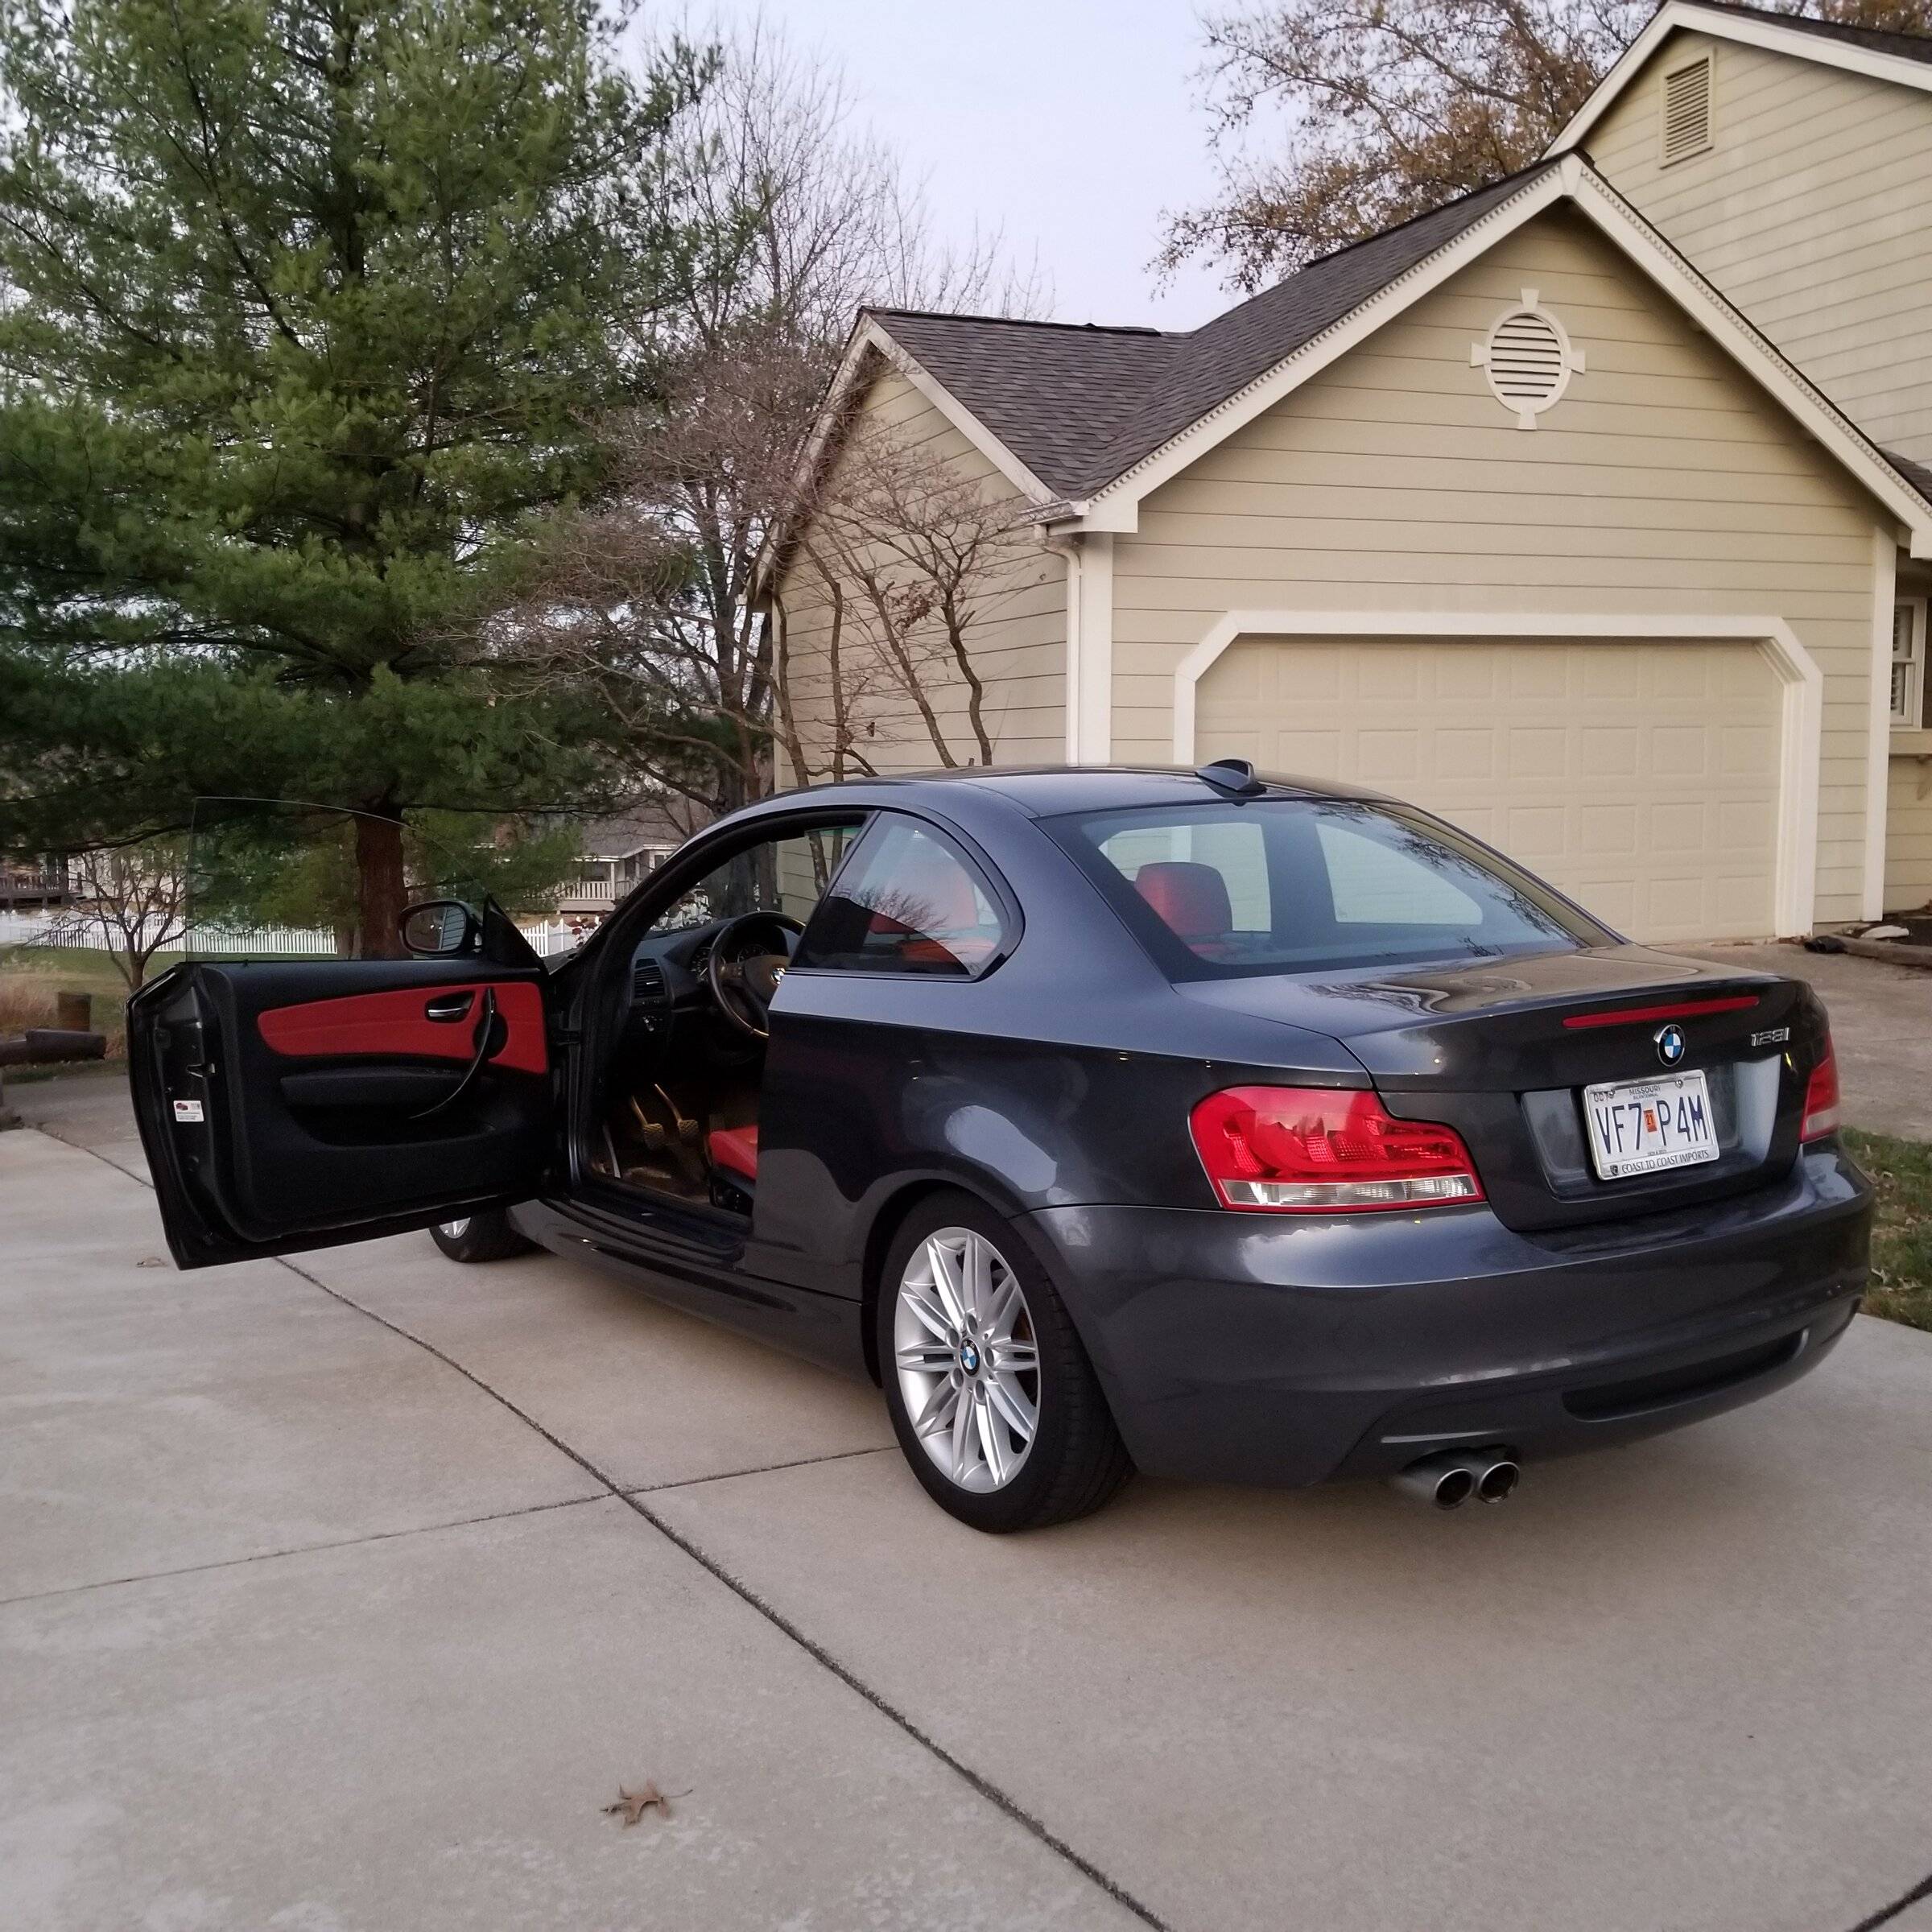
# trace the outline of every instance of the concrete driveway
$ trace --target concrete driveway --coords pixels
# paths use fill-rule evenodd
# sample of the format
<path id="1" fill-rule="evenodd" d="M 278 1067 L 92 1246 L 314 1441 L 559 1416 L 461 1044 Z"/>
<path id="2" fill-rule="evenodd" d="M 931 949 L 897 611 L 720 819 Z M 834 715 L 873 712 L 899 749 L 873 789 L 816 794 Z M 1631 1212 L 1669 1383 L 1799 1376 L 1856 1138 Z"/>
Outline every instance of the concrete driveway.
<path id="1" fill-rule="evenodd" d="M 547 1256 L 466 1270 L 419 1237 L 184 1276 L 169 1267 L 118 1084 L 97 1079 L 15 1095 L 79 1146 L 26 1131 L 0 1145 L 0 1924 L 31 1932 L 551 1928 L 1312 1928 L 1314 1932 L 1932 1931 L 1932 1337 L 1861 1318 L 1830 1364 L 1786 1395 L 1653 1445 L 1535 1468 L 1509 1506 L 1432 1517 L 1376 1485 L 1280 1495 L 1141 1482 L 1095 1520 L 1014 1541 L 980 1538 L 931 1508 L 898 1460 L 875 1396 L 723 1335 Z M 647 1778 L 680 1798 L 628 1831 L 600 1807 Z"/>
<path id="2" fill-rule="evenodd" d="M 1808 980 L 1830 1013 L 1848 1123 L 1876 1132 L 1932 1141 L 1932 971 L 1847 955 L 1814 954 L 1794 943 L 1676 949 L 1719 964 L 1792 975 Z"/>

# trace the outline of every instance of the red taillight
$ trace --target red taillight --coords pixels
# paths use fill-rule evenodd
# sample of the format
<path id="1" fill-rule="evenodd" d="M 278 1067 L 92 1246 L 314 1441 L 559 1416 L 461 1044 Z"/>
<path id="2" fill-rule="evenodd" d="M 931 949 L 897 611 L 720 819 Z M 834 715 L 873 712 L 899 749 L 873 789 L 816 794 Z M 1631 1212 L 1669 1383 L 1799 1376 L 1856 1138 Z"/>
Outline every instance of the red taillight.
<path id="1" fill-rule="evenodd" d="M 1224 1090 L 1199 1102 L 1191 1117 L 1191 1137 L 1222 1204 L 1241 1210 L 1323 1214 L 1392 1210 L 1470 1202 L 1484 1198 L 1469 1154 L 1459 1136 L 1447 1125 L 1394 1118 L 1367 1090 L 1249 1087 Z"/>
<path id="2" fill-rule="evenodd" d="M 1824 1039 L 1822 1057 L 1810 1071 L 1807 1085 L 1800 1135 L 1801 1141 L 1809 1141 L 1835 1134 L 1839 1129 L 1839 1086 L 1833 1046 L 1828 1033 Z"/>

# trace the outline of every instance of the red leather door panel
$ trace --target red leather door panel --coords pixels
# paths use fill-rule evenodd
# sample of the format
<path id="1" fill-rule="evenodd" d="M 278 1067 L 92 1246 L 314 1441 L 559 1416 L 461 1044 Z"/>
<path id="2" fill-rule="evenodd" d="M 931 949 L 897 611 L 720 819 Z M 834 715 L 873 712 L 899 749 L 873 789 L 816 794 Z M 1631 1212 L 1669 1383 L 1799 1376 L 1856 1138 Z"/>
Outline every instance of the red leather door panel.
<path id="1" fill-rule="evenodd" d="M 533 983 L 477 981 L 369 993 L 270 1009 L 258 1016 L 262 1040 L 275 1053 L 291 1057 L 367 1056 L 446 1059 L 467 1063 L 476 1051 L 474 1013 L 453 1022 L 429 1018 L 429 1007 L 468 993 L 478 1002 L 486 986 L 494 991 L 497 1010 L 508 1031 L 507 1042 L 489 1064 L 506 1069 L 542 1075 L 548 1067 L 541 991 Z"/>

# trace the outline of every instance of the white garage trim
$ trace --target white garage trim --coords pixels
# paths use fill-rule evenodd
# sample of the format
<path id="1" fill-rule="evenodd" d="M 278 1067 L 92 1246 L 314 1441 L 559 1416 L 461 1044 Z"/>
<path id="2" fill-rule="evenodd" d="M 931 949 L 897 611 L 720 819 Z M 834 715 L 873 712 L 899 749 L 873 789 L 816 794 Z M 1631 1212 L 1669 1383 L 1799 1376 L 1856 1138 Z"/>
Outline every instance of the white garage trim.
<path id="1" fill-rule="evenodd" d="M 1347 610 L 1344 611 L 1231 611 L 1217 621 L 1181 662 L 1174 675 L 1174 760 L 1184 767 L 1196 763 L 1195 711 L 1198 683 L 1210 668 L 1238 638 L 1346 637 L 1413 639 L 1521 639 L 1579 642 L 1666 640 L 1755 642 L 1765 650 L 1784 683 L 1778 820 L 1773 905 L 1778 937 L 1799 936 L 1811 931 L 1815 894 L 1823 676 L 1814 660 L 1787 624 L 1777 617 L 1624 616 L 1599 614 Z"/>
<path id="2" fill-rule="evenodd" d="M 1894 606 L 1897 597 L 1897 547 L 1889 532 L 1875 529 L 1872 538 L 1874 572 L 1869 728 L 1867 774 L 1866 834 L 1861 913 L 1866 920 L 1878 920 L 1884 914 L 1891 733 L 1890 693 Z"/>

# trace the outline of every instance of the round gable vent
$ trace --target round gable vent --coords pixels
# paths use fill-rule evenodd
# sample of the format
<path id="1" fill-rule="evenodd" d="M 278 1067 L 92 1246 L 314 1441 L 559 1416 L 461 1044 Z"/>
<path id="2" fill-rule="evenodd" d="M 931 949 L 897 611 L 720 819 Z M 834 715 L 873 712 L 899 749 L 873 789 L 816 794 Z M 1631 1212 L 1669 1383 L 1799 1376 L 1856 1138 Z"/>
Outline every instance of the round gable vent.
<path id="1" fill-rule="evenodd" d="M 1520 428 L 1534 429 L 1538 415 L 1562 398 L 1572 374 L 1583 369 L 1583 355 L 1572 347 L 1559 321 L 1538 304 L 1535 289 L 1524 289 L 1521 305 L 1508 312 L 1496 323 L 1485 341 L 1472 346 L 1471 361 L 1484 370 L 1492 394 L 1516 416 Z"/>

